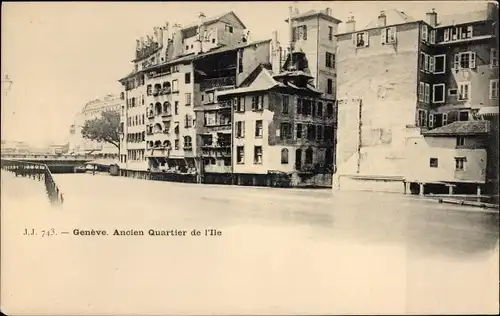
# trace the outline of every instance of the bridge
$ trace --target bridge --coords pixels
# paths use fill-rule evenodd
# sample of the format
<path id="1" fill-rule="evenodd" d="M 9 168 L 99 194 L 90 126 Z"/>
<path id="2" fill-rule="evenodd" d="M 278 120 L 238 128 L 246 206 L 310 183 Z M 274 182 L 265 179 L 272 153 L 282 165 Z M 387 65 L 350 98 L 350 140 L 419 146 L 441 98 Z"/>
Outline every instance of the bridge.
<path id="1" fill-rule="evenodd" d="M 97 158 L 89 155 L 77 155 L 55 154 L 32 154 L 10 153 L 1 153 L 1 159 L 20 161 L 43 164 L 47 166 L 52 173 L 73 173 L 76 166 L 83 165 Z"/>

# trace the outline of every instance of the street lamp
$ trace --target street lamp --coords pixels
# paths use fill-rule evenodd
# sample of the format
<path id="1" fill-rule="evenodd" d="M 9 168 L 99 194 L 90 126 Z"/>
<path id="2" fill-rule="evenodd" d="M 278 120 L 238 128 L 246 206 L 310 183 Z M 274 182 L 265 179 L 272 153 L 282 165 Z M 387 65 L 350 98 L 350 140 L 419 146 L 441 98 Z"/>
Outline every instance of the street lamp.
<path id="1" fill-rule="evenodd" d="M 13 82 L 8 75 L 9 74 L 6 74 L 4 79 L 1 81 L 2 85 L 2 89 L 4 92 L 6 96 L 10 90 L 13 83 Z"/>

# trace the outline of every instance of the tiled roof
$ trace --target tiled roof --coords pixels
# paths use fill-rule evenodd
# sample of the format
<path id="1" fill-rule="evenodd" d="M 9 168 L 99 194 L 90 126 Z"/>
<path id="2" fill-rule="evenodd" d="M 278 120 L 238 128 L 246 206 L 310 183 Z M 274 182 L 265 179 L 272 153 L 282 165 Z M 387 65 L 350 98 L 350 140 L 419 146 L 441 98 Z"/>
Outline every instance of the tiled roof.
<path id="1" fill-rule="evenodd" d="M 423 133 L 424 136 L 446 136 L 469 135 L 474 135 L 487 134 L 490 130 L 489 125 L 489 121 L 481 120 L 475 120 L 471 121 L 457 121 L 447 125 L 424 132 Z"/>
<path id="2" fill-rule="evenodd" d="M 390 10 L 384 11 L 384 12 L 386 16 L 386 25 L 392 25 L 399 24 L 416 21 L 414 18 L 408 15 L 402 11 L 394 10 L 396 9 L 392 9 Z M 378 17 L 377 19 L 367 24 L 364 28 L 364 29 L 368 29 L 375 28 L 379 27 L 378 22 Z"/>
<path id="3" fill-rule="evenodd" d="M 205 18 L 203 23 L 204 25 L 213 23 L 218 21 L 224 17 L 230 14 L 232 14 L 241 25 L 243 28 L 247 28 L 246 27 L 243 23 L 237 16 L 233 11 L 229 11 L 231 12 L 227 12 L 213 16 Z M 182 30 L 187 30 L 196 27 L 200 26 L 199 25 L 198 23 L 194 23 L 190 24 L 188 26 L 182 27 Z"/>
<path id="4" fill-rule="evenodd" d="M 330 15 L 326 14 L 326 11 L 309 10 L 309 11 L 295 15 L 292 16 L 292 20 L 299 19 L 301 19 L 311 17 L 318 15 L 326 19 L 336 23 L 341 23 L 342 21 Z M 288 19 L 289 18 L 285 19 L 285 22 L 288 23 Z"/>
<path id="5" fill-rule="evenodd" d="M 447 26 L 464 24 L 469 23 L 480 21 L 487 20 L 488 17 L 487 10 L 479 10 L 465 13 L 457 14 L 451 14 L 447 15 L 439 16 L 438 17 L 439 22 L 438 27 L 443 27 Z"/>

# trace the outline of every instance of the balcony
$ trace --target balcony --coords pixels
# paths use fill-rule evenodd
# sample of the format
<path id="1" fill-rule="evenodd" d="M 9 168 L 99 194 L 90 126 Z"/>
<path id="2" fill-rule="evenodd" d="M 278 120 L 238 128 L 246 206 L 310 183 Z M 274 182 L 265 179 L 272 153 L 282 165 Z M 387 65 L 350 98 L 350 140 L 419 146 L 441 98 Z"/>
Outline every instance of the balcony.
<path id="1" fill-rule="evenodd" d="M 220 78 L 215 78 L 207 79 L 203 80 L 200 84 L 200 88 L 202 91 L 210 89 L 217 89 L 225 87 L 234 87 L 236 84 L 236 78 L 234 77 L 218 77 Z"/>

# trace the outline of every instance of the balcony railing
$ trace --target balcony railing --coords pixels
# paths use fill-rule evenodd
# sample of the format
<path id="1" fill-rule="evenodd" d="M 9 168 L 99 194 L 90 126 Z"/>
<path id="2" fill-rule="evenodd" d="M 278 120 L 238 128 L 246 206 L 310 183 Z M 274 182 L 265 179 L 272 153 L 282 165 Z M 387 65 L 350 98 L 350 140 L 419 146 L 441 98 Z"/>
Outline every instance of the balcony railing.
<path id="1" fill-rule="evenodd" d="M 32 179 L 41 181 L 44 180 L 47 195 L 50 201 L 54 205 L 62 205 L 64 200 L 62 192 L 59 190 L 47 165 L 44 164 L 13 160 L 1 159 L 1 168 L 8 171 L 13 172 L 17 176 L 27 177 Z"/>
<path id="2" fill-rule="evenodd" d="M 200 84 L 200 90 L 215 89 L 230 86 L 235 86 L 236 82 L 236 78 L 234 77 L 219 77 L 221 78 L 204 79 Z"/>

